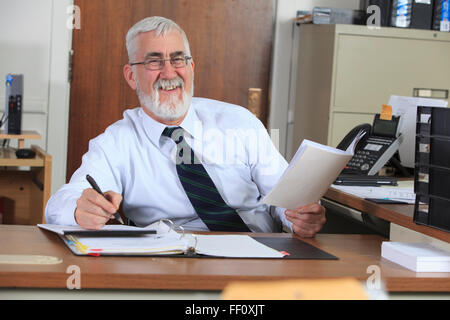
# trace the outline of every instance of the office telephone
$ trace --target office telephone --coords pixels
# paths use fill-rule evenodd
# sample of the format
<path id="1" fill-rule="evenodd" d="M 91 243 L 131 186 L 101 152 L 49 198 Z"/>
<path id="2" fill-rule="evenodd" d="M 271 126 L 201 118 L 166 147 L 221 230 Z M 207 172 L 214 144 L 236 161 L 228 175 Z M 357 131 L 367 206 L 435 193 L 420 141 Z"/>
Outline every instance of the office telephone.
<path id="1" fill-rule="evenodd" d="M 351 130 L 337 146 L 338 149 L 345 150 L 361 130 L 366 132 L 356 146 L 354 155 L 340 174 L 354 174 L 375 175 L 388 162 L 398 149 L 400 144 L 403 139 L 402 135 L 398 135 L 400 116 L 392 116 L 392 120 L 386 120 L 380 119 L 380 114 L 376 114 L 372 125 L 366 123 L 357 126 Z"/>

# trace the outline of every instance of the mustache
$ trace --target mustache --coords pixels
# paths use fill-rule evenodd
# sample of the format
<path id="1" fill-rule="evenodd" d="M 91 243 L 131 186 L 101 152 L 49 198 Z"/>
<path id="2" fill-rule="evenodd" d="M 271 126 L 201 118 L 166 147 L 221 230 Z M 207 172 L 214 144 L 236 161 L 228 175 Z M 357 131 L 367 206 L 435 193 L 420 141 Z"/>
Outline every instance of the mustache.
<path id="1" fill-rule="evenodd" d="M 184 89 L 184 81 L 178 75 L 176 78 L 167 80 L 165 79 L 160 79 L 155 82 L 154 87 L 155 90 L 162 89 L 164 89 L 174 87 L 178 87 L 178 86 Z"/>

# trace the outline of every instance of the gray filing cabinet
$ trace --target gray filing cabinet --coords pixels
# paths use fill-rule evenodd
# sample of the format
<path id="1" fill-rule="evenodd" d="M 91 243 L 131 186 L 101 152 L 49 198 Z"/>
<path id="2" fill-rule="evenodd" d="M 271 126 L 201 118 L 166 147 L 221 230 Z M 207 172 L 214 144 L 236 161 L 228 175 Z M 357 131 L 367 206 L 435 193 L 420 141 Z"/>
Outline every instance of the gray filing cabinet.
<path id="1" fill-rule="evenodd" d="M 382 104 L 387 104 L 391 95 L 433 97 L 447 99 L 450 86 L 450 33 L 433 31 L 395 28 L 383 28 L 371 30 L 367 26 L 349 25 L 300 25 L 296 97 L 292 149 L 293 155 L 304 138 L 335 147 L 350 129 L 361 123 L 372 123 L 374 114 L 380 113 Z"/>

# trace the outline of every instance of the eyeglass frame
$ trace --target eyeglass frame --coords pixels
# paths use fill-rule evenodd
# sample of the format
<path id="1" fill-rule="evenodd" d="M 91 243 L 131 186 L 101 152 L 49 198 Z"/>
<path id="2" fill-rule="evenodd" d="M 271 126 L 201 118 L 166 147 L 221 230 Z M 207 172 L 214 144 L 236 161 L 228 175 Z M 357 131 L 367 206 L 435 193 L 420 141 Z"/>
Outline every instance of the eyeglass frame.
<path id="1" fill-rule="evenodd" d="M 130 66 L 139 65 L 143 65 L 146 70 L 154 71 L 161 70 L 163 69 L 166 61 L 170 61 L 171 66 L 178 69 L 185 67 L 188 65 L 188 61 L 193 58 L 191 57 L 193 56 L 188 56 L 186 55 L 182 57 L 185 61 L 185 65 L 177 67 L 173 65 L 173 60 L 181 58 L 181 56 L 178 56 L 170 58 L 165 59 L 161 58 L 149 58 L 145 61 L 139 62 L 129 63 Z M 150 63 L 149 60 L 158 60 L 160 63 L 160 67 L 156 69 L 148 69 L 146 65 Z"/>

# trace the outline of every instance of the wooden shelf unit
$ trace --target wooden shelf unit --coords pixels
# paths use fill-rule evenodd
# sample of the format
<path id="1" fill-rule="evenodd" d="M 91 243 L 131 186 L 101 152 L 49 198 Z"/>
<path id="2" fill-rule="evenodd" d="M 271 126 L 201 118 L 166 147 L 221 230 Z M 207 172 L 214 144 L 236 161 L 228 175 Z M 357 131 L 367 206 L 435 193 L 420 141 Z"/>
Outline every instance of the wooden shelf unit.
<path id="1" fill-rule="evenodd" d="M 0 139 L 17 139 L 18 141 L 18 147 L 19 149 L 24 148 L 24 141 L 25 139 L 30 140 L 38 140 L 42 137 L 35 131 L 29 131 L 25 130 L 20 134 L 6 134 L 5 135 L 4 130 L 0 130 Z"/>
<path id="2" fill-rule="evenodd" d="M 25 159 L 20 159 L 15 156 L 16 148 L 0 148 L 0 194 L 3 204 L 3 224 L 12 224 L 33 225 L 44 222 L 45 206 L 50 196 L 51 188 L 51 180 L 52 160 L 51 156 L 38 146 L 32 144 L 31 148 L 36 154 L 35 158 Z M 17 135 L 4 134 L 2 130 L 0 133 L 0 139 L 18 139 L 18 148 L 24 148 L 24 139 L 39 139 L 40 135 L 34 131 L 23 131 L 23 134 Z"/>

